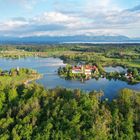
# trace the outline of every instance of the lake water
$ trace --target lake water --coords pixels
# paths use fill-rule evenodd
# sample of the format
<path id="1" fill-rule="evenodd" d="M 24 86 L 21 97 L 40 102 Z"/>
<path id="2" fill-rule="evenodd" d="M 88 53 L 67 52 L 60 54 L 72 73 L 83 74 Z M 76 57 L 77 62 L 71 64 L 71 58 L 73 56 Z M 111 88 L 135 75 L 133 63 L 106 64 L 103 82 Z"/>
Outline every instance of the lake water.
<path id="1" fill-rule="evenodd" d="M 99 90 L 103 90 L 104 92 L 104 98 L 108 98 L 111 99 L 115 98 L 118 94 L 117 93 L 123 88 L 129 88 L 137 90 L 140 90 L 140 84 L 134 85 L 128 85 L 126 82 L 118 80 L 108 80 L 104 78 L 100 78 L 99 80 L 92 79 L 87 81 L 84 82 L 86 83 L 81 83 L 80 81 L 68 80 L 61 78 L 57 75 L 57 69 L 61 66 L 65 66 L 65 65 L 62 60 L 61 60 L 58 58 L 44 58 L 32 57 L 28 57 L 30 58 L 12 59 L 0 58 L 0 68 L 2 68 L 4 70 L 8 70 L 12 68 L 20 67 L 31 68 L 36 70 L 44 76 L 40 79 L 36 81 L 38 83 L 42 85 L 47 88 L 53 88 L 59 86 L 68 88 L 72 88 L 74 89 L 79 88 L 86 91 Z"/>
<path id="2" fill-rule="evenodd" d="M 127 72 L 127 69 L 124 68 L 119 66 L 114 67 L 110 66 L 108 67 L 104 67 L 104 69 L 105 71 L 110 73 L 111 72 L 120 72 L 118 73 L 123 72 Z"/>

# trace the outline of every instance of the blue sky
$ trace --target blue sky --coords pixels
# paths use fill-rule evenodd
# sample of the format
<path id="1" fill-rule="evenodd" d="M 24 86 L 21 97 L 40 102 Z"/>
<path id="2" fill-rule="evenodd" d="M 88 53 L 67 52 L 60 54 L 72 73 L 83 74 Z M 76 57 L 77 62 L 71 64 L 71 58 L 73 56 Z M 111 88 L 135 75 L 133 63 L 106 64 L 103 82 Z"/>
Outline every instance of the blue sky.
<path id="1" fill-rule="evenodd" d="M 20 37 L 27 36 L 41 36 L 45 35 L 54 36 L 77 35 L 123 35 L 131 37 L 140 37 L 140 0 L 0 0 L 0 36 L 16 36 Z"/>

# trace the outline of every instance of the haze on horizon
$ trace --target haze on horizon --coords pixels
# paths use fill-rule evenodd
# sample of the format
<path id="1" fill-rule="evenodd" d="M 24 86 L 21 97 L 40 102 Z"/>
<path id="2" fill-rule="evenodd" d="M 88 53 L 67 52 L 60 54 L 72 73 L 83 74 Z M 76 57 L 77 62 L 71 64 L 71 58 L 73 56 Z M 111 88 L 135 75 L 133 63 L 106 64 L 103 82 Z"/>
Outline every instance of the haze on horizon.
<path id="1" fill-rule="evenodd" d="M 0 0 L 0 10 L 1 8 L 0 17 L 0 36 L 12 36 L 16 37 L 37 36 L 45 36 L 43 35 L 52 36 L 61 36 L 82 35 L 89 35 L 93 36 L 100 35 L 122 35 L 130 37 L 136 37 L 140 38 L 140 0 L 66 0 L 9 0 Z"/>

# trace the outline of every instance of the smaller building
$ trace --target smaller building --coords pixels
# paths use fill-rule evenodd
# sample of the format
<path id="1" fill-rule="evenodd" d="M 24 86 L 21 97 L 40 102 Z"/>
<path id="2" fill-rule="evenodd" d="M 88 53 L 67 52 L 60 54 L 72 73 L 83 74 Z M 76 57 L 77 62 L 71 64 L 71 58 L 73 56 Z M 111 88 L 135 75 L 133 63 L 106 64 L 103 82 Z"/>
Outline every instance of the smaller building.
<path id="1" fill-rule="evenodd" d="M 131 73 L 126 73 L 125 76 L 127 79 L 132 79 L 133 77 L 132 71 Z"/>
<path id="2" fill-rule="evenodd" d="M 91 75 L 93 71 L 94 72 L 97 72 L 98 70 L 97 66 L 93 65 L 95 66 L 86 65 L 85 68 L 85 75 Z"/>
<path id="3" fill-rule="evenodd" d="M 83 66 L 74 66 L 72 69 L 72 73 L 75 74 L 82 74 L 83 72 Z"/>
<path id="4" fill-rule="evenodd" d="M 90 69 L 85 69 L 85 75 L 91 75 L 92 74 L 92 70 Z"/>
<path id="5" fill-rule="evenodd" d="M 85 75 L 91 75 L 92 73 L 92 66 L 87 65 L 86 64 L 85 69 L 84 73 L 85 71 Z"/>

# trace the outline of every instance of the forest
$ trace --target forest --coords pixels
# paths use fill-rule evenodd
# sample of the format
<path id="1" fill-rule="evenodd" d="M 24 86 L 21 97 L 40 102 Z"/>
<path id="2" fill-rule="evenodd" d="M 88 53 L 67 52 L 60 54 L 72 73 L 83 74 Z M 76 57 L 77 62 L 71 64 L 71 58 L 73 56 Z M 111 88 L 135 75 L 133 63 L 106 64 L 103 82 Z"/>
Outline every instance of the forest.
<path id="1" fill-rule="evenodd" d="M 140 139 L 140 93 L 127 89 L 123 89 L 119 94 L 118 98 L 111 101 L 101 100 L 102 92 L 98 92 L 94 91 L 88 94 L 84 92 L 77 89 L 73 90 L 61 88 L 57 88 L 48 90 L 44 89 L 43 87 L 36 84 L 31 84 L 27 86 L 22 84 L 17 86 L 10 86 L 1 85 L 0 88 L 0 140 L 11 140 L 9 139 L 17 140 L 41 140 L 48 140 L 52 139 L 57 140 L 77 140 L 81 139 L 86 140 L 136 140 Z"/>

